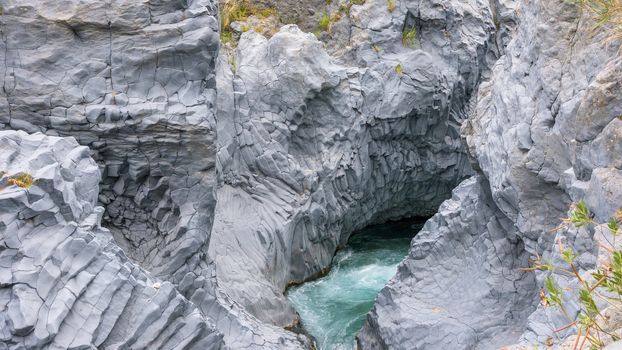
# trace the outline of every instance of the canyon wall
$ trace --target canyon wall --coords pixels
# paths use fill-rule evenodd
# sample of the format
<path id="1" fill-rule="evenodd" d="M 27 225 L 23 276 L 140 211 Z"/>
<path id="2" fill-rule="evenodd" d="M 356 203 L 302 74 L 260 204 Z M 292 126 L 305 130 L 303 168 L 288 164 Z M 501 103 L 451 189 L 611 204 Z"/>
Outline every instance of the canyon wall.
<path id="1" fill-rule="evenodd" d="M 164 280 L 166 298 L 175 299 L 173 316 L 152 314 L 144 320 L 180 331 L 181 324 L 174 323 L 182 307 L 195 314 L 192 326 L 205 332 L 217 327 L 233 341 L 230 347 L 293 348 L 308 343 L 305 338 L 257 321 L 225 295 L 219 293 L 213 265 L 207 254 L 215 207 L 216 167 L 216 59 L 219 47 L 218 3 L 212 0 L 180 1 L 22 1 L 2 0 L 0 4 L 1 57 L 0 128 L 72 138 L 88 148 L 101 173 L 101 181 L 90 183 L 89 193 L 100 192 L 94 198 L 103 209 L 101 222 L 115 238 L 99 245 L 120 247 L 129 259 L 117 263 L 134 272 L 143 269 L 149 275 L 140 279 Z M 90 333 L 97 327 L 110 327 L 117 319 L 120 328 L 135 316 L 136 312 L 118 309 L 110 319 L 90 319 Z M 176 343 L 157 343 L 158 332 L 150 332 L 131 348 L 176 348 Z M 92 345 L 104 348 L 133 340 L 145 327 L 133 333 L 114 332 L 113 343 L 99 343 L 92 339 Z M 152 290 L 125 300 L 128 310 L 145 308 L 144 299 L 151 300 Z M 107 305 L 90 304 L 66 304 L 71 312 L 85 315 Z M 60 318 L 39 319 L 39 328 L 57 329 L 65 322 Z M 19 263 L 14 250 L 3 250 L 4 269 Z M 4 334 L 11 347 L 32 343 Z M 46 335 L 32 345 L 38 347 L 56 341 L 53 336 Z M 4 293 L 9 305 L 20 305 L 19 296 Z M 6 229 L 1 232 L 3 242 L 16 233 Z M 15 152 L 10 144 L 0 144 L 3 152 Z M 39 297 L 48 303 L 53 302 L 55 293 Z M 210 340 L 208 348 L 218 348 L 223 342 Z M 187 306 L 174 298 L 186 298 L 195 306 Z M 20 328 L 16 334 L 26 335 L 31 328 Z M 83 239 L 76 233 L 67 233 L 69 239 Z M 11 171 L 29 171 L 16 164 Z M 124 289 L 138 288 L 133 281 Z M 167 299 L 162 299 L 160 307 L 167 307 Z M 99 249 L 95 244 L 83 249 Z M 69 327 L 78 327 L 74 319 Z M 77 172 L 66 176 L 81 176 Z"/>
<path id="2" fill-rule="evenodd" d="M 0 131 L 0 167 L 3 171 L 0 180 L 0 325 L 0 344 L 8 349 L 148 348 L 221 349 L 223 335 L 199 311 L 196 306 L 181 295 L 171 283 L 158 280 L 129 260 L 115 242 L 110 232 L 99 225 L 104 209 L 97 205 L 100 172 L 87 147 L 81 146 L 73 139 L 10 131 Z M 31 188 L 11 186 L 10 174 L 18 174 L 25 171 L 37 179 Z"/>
<path id="3" fill-rule="evenodd" d="M 378 0 L 350 6 L 349 15 L 333 26 L 351 26 L 350 37 L 342 37 L 336 30 L 334 40 L 347 42 L 348 49 L 330 56 L 322 43 L 309 33 L 303 33 L 295 26 L 285 26 L 269 40 L 252 31 L 243 33 L 237 49 L 227 55 L 222 50 L 218 73 L 218 151 L 219 189 L 209 253 L 215 263 L 219 287 L 264 322 L 285 326 L 294 323 L 297 315 L 282 294 L 288 284 L 301 282 L 319 275 L 328 267 L 336 249 L 344 244 L 352 232 L 368 225 L 392 219 L 433 214 L 458 183 L 472 173 L 459 133 L 472 94 L 498 52 L 493 10 L 488 1 L 446 2 L 436 0 L 400 2 L 400 6 L 390 13 L 385 1 Z M 415 25 L 417 34 L 415 48 L 403 43 L 403 30 Z"/>
<path id="4" fill-rule="evenodd" d="M 460 344 L 460 348 L 490 349 L 515 343 L 527 345 L 563 342 L 574 328 L 554 332 L 569 323 L 559 310 L 539 305 L 538 291 L 549 272 L 521 273 L 517 268 L 530 266 L 525 256 L 563 264 L 559 247 L 570 247 L 578 256 L 576 263 L 581 272 L 594 268 L 599 251 L 593 229 L 554 231 L 566 215 L 570 203 L 584 200 L 599 222 L 604 222 L 614 215 L 621 202 L 620 141 L 622 106 L 622 75 L 619 43 L 607 40 L 607 27 L 594 30 L 591 16 L 572 3 L 525 1 L 516 10 L 518 25 L 503 55 L 493 68 L 491 77 L 480 85 L 475 108 L 462 129 L 478 175 L 455 189 L 453 200 L 444 203 L 439 212 L 413 241 L 410 254 L 395 277 L 381 293 L 359 337 L 363 349 L 416 348 L 444 349 L 448 344 Z M 574 318 L 578 311 L 572 278 L 562 273 L 553 273 L 554 280 L 564 291 L 568 314 Z M 430 327 L 449 330 L 433 337 L 427 331 Z M 446 295 L 431 299 L 440 290 L 448 291 Z M 438 257 L 438 252 L 452 256 L 444 260 Z M 461 280 L 466 268 L 468 284 Z M 485 215 L 472 216 L 474 208 Z M 475 266 L 464 262 L 480 262 Z M 505 333 L 514 337 L 499 337 Z"/>
<path id="5" fill-rule="evenodd" d="M 379 296 L 358 339 L 361 348 L 488 348 L 515 343 L 531 344 L 564 339 L 553 331 L 563 320 L 538 304 L 537 294 L 544 275 L 519 270 L 535 255 L 556 259 L 556 241 L 573 246 L 583 270 L 594 266 L 597 250 L 589 230 L 549 233 L 566 213 L 569 202 L 585 198 L 600 221 L 610 216 L 620 201 L 621 64 L 616 43 L 604 41 L 605 31 L 590 32 L 591 20 L 567 2 L 403 0 L 391 8 L 386 0 L 334 1 L 327 6 L 333 20 L 319 38 L 288 24 L 268 39 L 251 30 L 242 34 L 237 47 L 220 47 L 218 6 L 216 0 L 0 1 L 0 74 L 3 88 L 0 92 L 0 171 L 6 172 L 0 181 L 0 300 L 1 342 L 9 348 L 34 347 L 300 349 L 312 346 L 308 337 L 285 330 L 297 328 L 297 315 L 282 294 L 287 286 L 321 275 L 354 230 L 393 219 L 437 213 L 426 225 L 397 274 Z M 8 175 L 27 170 L 38 180 L 26 190 L 9 186 Z M 571 283 L 555 275 L 561 286 Z"/>

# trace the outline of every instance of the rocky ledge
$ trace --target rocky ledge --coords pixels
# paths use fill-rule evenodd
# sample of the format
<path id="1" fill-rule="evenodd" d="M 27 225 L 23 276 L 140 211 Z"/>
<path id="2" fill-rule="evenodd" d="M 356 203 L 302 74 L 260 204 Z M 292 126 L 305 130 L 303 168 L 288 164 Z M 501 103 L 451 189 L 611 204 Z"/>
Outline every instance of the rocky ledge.
<path id="1" fill-rule="evenodd" d="M 0 306 L 0 343 L 8 348 L 166 348 L 301 349 L 314 346 L 307 337 L 284 329 L 297 324 L 297 315 L 282 294 L 288 285 L 319 276 L 352 232 L 372 223 L 437 212 L 412 243 L 410 254 L 379 296 L 358 338 L 361 349 L 462 349 L 563 342 L 573 331 L 554 332 L 564 321 L 537 302 L 545 274 L 522 270 L 534 256 L 557 260 L 560 242 L 576 251 L 581 272 L 593 268 L 599 251 L 590 229 L 551 233 L 572 202 L 584 198 L 598 220 L 605 221 L 621 203 L 622 63 L 617 42 L 605 40 L 604 31 L 591 31 L 591 17 L 565 1 L 334 0 L 325 6 L 332 20 L 318 38 L 289 24 L 267 38 L 251 30 L 243 32 L 236 48 L 221 46 L 218 4 L 215 0 L 163 1 L 0 0 L 0 129 Z M 21 171 L 35 178 L 33 184 L 10 178 Z M 552 274 L 559 286 L 571 285 L 562 274 Z M 279 9 L 302 13 L 288 0 Z"/>
<path id="2" fill-rule="evenodd" d="M 530 267 L 527 257 L 564 264 L 559 252 L 568 247 L 578 256 L 575 261 L 579 274 L 591 271 L 603 251 L 593 227 L 560 231 L 555 229 L 567 215 L 570 203 L 584 200 L 598 222 L 606 222 L 622 204 L 622 169 L 620 159 L 622 124 L 622 61 L 619 55 L 619 42 L 605 39 L 610 35 L 605 27 L 594 31 L 591 15 L 574 4 L 566 2 L 520 2 L 520 11 L 516 11 L 518 24 L 503 55 L 493 68 L 491 77 L 480 85 L 475 106 L 462 129 L 478 175 L 457 188 L 452 199 L 443 204 L 438 214 L 428 222 L 423 233 L 413 240 L 410 253 L 395 277 L 380 294 L 359 338 L 363 349 L 415 348 L 444 349 L 451 345 L 460 348 L 492 349 L 517 343 L 528 348 L 536 344 L 560 345 L 576 329 L 564 328 L 578 313 L 580 306 L 573 291 L 578 287 L 571 277 L 559 271 L 520 272 L 516 269 Z M 546 276 L 551 276 L 564 292 L 569 320 L 563 313 L 538 302 L 540 289 Z M 432 327 L 443 331 L 429 332 Z"/>
<path id="3" fill-rule="evenodd" d="M 195 306 L 180 294 L 171 283 L 159 280 L 130 260 L 115 243 L 110 232 L 99 225 L 104 209 L 97 205 L 100 172 L 87 147 L 81 146 L 73 139 L 10 131 L 0 131 L 0 167 L 4 174 L 0 180 L 0 341 L 5 348 L 56 349 L 100 348 L 219 349 L 223 343 L 223 337 Z M 31 175 L 34 183 L 15 185 L 11 178 L 19 173 Z"/>

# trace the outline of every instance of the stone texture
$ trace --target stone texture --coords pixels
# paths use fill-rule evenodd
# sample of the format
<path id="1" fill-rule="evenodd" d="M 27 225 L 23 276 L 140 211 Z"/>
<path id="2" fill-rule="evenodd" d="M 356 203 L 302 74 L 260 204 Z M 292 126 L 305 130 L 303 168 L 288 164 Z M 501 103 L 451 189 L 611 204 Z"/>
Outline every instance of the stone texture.
<path id="1" fill-rule="evenodd" d="M 494 204 L 490 197 L 485 179 L 479 176 L 466 180 L 454 190 L 452 198 L 444 202 L 435 216 L 428 221 L 412 243 L 409 255 L 399 267 L 396 275 L 380 293 L 364 327 L 358 338 L 360 349 L 470 349 L 475 348 L 496 349 L 514 342 L 525 328 L 528 316 L 533 312 L 538 301 L 536 283 L 533 273 L 519 270 L 528 265 L 529 254 L 525 250 L 515 226 Z"/>
<path id="2" fill-rule="evenodd" d="M 0 66 L 3 88 L 0 92 L 0 129 L 14 129 L 73 137 L 81 144 L 88 146 L 102 173 L 98 201 L 103 208 L 103 225 L 109 228 L 114 239 L 104 246 L 119 245 L 131 260 L 157 277 L 172 283 L 165 285 L 170 296 L 181 294 L 192 301 L 201 314 L 194 318 L 210 318 L 232 343 L 232 348 L 297 348 L 307 343 L 306 339 L 276 327 L 260 323 L 218 290 L 213 265 L 207 254 L 215 204 L 216 96 L 215 64 L 219 46 L 218 33 L 217 2 L 211 0 L 177 1 L 172 2 L 121 0 L 102 2 L 78 1 L 20 1 L 2 0 Z M 149 316 L 149 322 L 164 324 L 185 309 L 177 302 L 171 315 Z M 115 306 L 120 314 L 125 303 L 138 310 L 144 307 L 131 300 Z M 98 186 L 93 182 L 88 190 L 96 194 Z M 55 274 L 46 277 L 51 283 L 60 277 Z M 121 317 L 127 323 L 134 318 L 130 315 Z M 18 298 L 30 298 L 31 294 L 24 292 Z M 141 342 L 139 347 L 158 347 Z M 59 325 L 62 317 L 51 323 Z"/>
<path id="3" fill-rule="evenodd" d="M 497 53 L 493 12 L 488 1 L 446 3 L 439 1 L 402 1 L 402 6 L 391 14 L 384 0 L 371 0 L 362 5 L 351 6 L 349 23 L 357 34 L 348 39 L 349 48 L 330 57 L 319 40 L 293 26 L 285 26 L 269 40 L 251 31 L 243 33 L 236 52 L 220 56 L 218 70 L 218 160 L 219 178 L 218 199 L 208 255 L 214 260 L 219 288 L 264 322 L 284 326 L 295 322 L 296 314 L 282 294 L 286 286 L 318 275 L 328 266 L 337 247 L 345 243 L 351 232 L 367 225 L 408 216 L 432 214 L 460 180 L 472 173 L 458 132 L 478 82 Z M 402 29 L 416 22 L 419 35 L 417 47 L 404 47 L 402 41 Z"/>
<path id="4" fill-rule="evenodd" d="M 550 233 L 572 202 L 584 198 L 599 220 L 607 219 L 621 202 L 622 161 L 620 157 L 622 64 L 616 43 L 603 44 L 605 33 L 590 33 L 591 22 L 568 2 L 403 0 L 390 12 L 386 0 L 368 0 L 338 12 L 350 0 L 336 0 L 326 6 L 313 2 L 297 9 L 290 0 L 280 3 L 285 12 L 310 13 L 302 25 L 311 28 L 324 8 L 333 20 L 321 40 L 288 25 L 269 39 L 251 31 L 244 33 L 235 52 L 219 52 L 216 0 L 0 1 L 0 77 L 0 128 L 29 132 L 1 131 L 0 165 L 10 172 L 28 170 L 41 180 L 28 190 L 6 187 L 0 191 L 0 323 L 0 340 L 9 348 L 169 348 L 294 349 L 311 347 L 308 338 L 282 329 L 296 322 L 296 314 L 282 294 L 287 286 L 319 275 L 353 231 L 370 224 L 408 216 L 433 214 L 455 186 L 468 177 L 413 242 L 411 252 L 390 284 L 381 293 L 358 339 L 362 348 L 479 348 L 563 341 L 571 332 L 552 333 L 564 321 L 551 310 L 537 305 L 537 293 L 545 274 L 521 272 L 529 256 L 557 260 L 560 244 L 572 246 L 579 255 L 582 272 L 592 268 L 599 255 L 590 230 Z M 405 45 L 402 32 L 415 27 L 416 38 Z M 557 273 L 554 277 L 563 288 L 575 287 Z M 571 298 L 569 310 L 575 313 L 578 306 Z M 468 150 L 460 138 L 461 126 Z"/>
<path id="5" fill-rule="evenodd" d="M 104 209 L 97 206 L 99 169 L 86 147 L 81 146 L 72 138 L 49 137 L 40 133 L 29 135 L 24 132 L 0 131 L 0 168 L 5 172 L 0 181 L 0 343 L 4 349 L 81 349 L 88 348 L 111 349 L 123 348 L 140 349 L 220 349 L 223 345 L 222 336 L 194 305 L 182 296 L 171 283 L 159 280 L 129 260 L 115 243 L 110 232 L 99 225 Z M 8 182 L 10 176 L 20 172 L 27 172 L 35 178 L 34 186 L 28 188 L 20 188 Z"/>
<path id="6" fill-rule="evenodd" d="M 63 136 L 73 136 L 81 144 L 89 147 L 103 174 L 99 201 L 105 207 L 104 222 L 127 254 L 157 276 L 178 283 L 203 260 L 213 219 L 215 174 L 215 59 L 218 49 L 217 2 L 208 0 L 181 2 L 119 0 L 99 2 L 83 1 L 23 1 L 3 0 L 0 27 L 3 33 L 0 45 L 0 74 L 3 88 L 0 94 L 0 127 Z"/>
<path id="7" fill-rule="evenodd" d="M 564 265 L 559 255 L 560 247 L 570 247 L 578 254 L 577 266 L 584 273 L 593 268 L 600 253 L 592 229 L 552 231 L 567 214 L 568 204 L 584 199 L 598 221 L 608 220 L 620 205 L 620 175 L 618 130 L 620 126 L 621 61 L 619 55 L 619 43 L 606 41 L 607 30 L 591 31 L 591 19 L 570 2 L 519 2 L 515 29 L 507 38 L 505 53 L 494 66 L 490 78 L 481 83 L 473 111 L 462 129 L 475 167 L 487 188 L 473 200 L 462 200 L 455 205 L 455 214 L 465 219 L 472 215 L 473 203 L 497 208 L 493 217 L 500 221 L 509 220 L 514 227 L 506 229 L 505 239 L 522 241 L 526 255 Z M 495 274 L 480 267 L 481 274 L 470 274 L 478 281 L 466 289 L 480 291 L 446 314 L 430 318 L 421 316 L 419 306 L 427 300 L 420 286 L 436 286 L 440 276 L 457 278 L 467 263 L 481 258 L 482 252 L 461 251 L 462 257 L 430 267 L 416 255 L 428 242 L 428 231 L 414 239 L 410 255 L 397 275 L 380 295 L 359 337 L 364 348 L 443 348 L 442 343 L 455 348 L 493 348 L 503 345 L 529 346 L 560 343 L 574 332 L 572 328 L 558 333 L 554 330 L 570 323 L 558 310 L 533 303 L 548 272 L 538 272 L 530 278 L 537 283 L 520 284 L 525 279 L 519 274 L 507 274 L 508 281 L 494 281 Z M 482 322 L 473 308 L 485 300 L 492 281 L 493 289 L 509 286 L 508 293 L 531 293 L 533 298 L 515 298 L 512 336 L 495 339 L 476 327 Z M 577 283 L 560 272 L 551 275 L 564 292 L 567 312 L 572 319 L 580 309 L 576 299 Z M 458 244 L 452 244 L 450 249 L 465 243 L 472 235 L 480 233 L 485 245 L 496 246 L 498 228 L 493 226 L 483 230 L 476 226 L 464 228 Z M 466 314 L 476 320 L 468 325 L 474 328 L 459 338 L 450 326 Z M 500 324 L 509 317 L 505 312 L 493 312 L 485 321 Z M 433 233 L 439 236 L 460 226 L 450 222 L 434 228 Z M 512 263 L 520 265 L 519 260 L 495 262 L 497 257 L 480 262 L 482 267 L 491 264 L 496 267 Z M 462 298 L 458 295 L 439 297 L 436 303 L 443 305 Z M 435 325 L 440 332 L 429 335 L 430 320 L 442 319 Z M 465 288 L 451 286 L 448 293 L 463 293 Z M 408 274 L 402 273 L 406 267 L 422 266 Z M 428 230 L 441 219 L 436 217 L 427 225 Z M 409 339 L 403 345 L 394 343 L 398 339 Z M 432 246 L 443 245 L 444 240 L 435 240 Z M 495 335 L 503 335 L 502 328 L 494 331 Z M 457 201 L 451 199 L 443 208 Z M 393 322 L 398 316 L 402 323 Z"/>

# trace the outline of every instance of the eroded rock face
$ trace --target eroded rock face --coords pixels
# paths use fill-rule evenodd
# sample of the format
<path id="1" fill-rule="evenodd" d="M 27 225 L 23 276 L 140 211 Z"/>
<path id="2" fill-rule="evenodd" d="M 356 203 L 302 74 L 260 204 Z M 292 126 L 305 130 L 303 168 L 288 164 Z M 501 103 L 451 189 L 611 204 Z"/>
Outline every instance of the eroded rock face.
<path id="1" fill-rule="evenodd" d="M 399 267 L 397 274 L 380 293 L 364 327 L 358 338 L 359 346 L 363 349 L 462 349 L 480 348 L 496 349 L 516 341 L 518 335 L 523 332 L 529 315 L 533 312 L 539 300 L 536 296 L 536 282 L 533 274 L 519 269 L 528 265 L 529 254 L 525 250 L 516 228 L 510 220 L 493 204 L 484 177 L 476 176 L 465 181 L 454 190 L 452 198 L 444 202 L 435 216 L 429 220 L 412 243 L 409 255 Z"/>
<path id="2" fill-rule="evenodd" d="M 472 199 L 453 199 L 441 207 L 456 204 L 452 215 L 460 215 L 460 225 L 469 218 L 475 202 L 498 210 L 490 212 L 497 222 L 510 221 L 512 225 L 500 241 L 517 239 L 526 250 L 517 256 L 531 255 L 562 266 L 559 250 L 569 246 L 578 255 L 576 263 L 582 272 L 593 268 L 598 256 L 598 244 L 589 230 L 552 231 L 567 213 L 569 203 L 584 199 L 600 223 L 609 219 L 620 205 L 619 130 L 620 126 L 622 77 L 619 43 L 605 41 L 606 30 L 592 31 L 589 16 L 568 2 L 521 2 L 517 27 L 505 52 L 493 69 L 491 78 L 480 85 L 475 109 L 463 129 L 475 165 L 487 188 Z M 453 326 L 473 304 L 465 302 L 458 308 L 431 318 L 420 317 L 419 313 L 434 310 L 432 305 L 421 305 L 428 299 L 419 287 L 437 283 L 439 277 L 456 276 L 455 271 L 462 271 L 466 262 L 477 260 L 483 254 L 464 249 L 460 260 L 447 259 L 436 266 L 428 266 L 420 255 L 430 233 L 414 238 L 410 255 L 395 278 L 381 294 L 360 336 L 362 345 L 387 347 L 406 330 L 411 331 L 409 344 L 430 348 L 439 348 L 426 330 L 430 327 L 429 319 L 440 319 L 435 326 L 442 332 L 438 339 L 461 348 L 493 348 L 499 344 L 482 330 L 463 333 L 477 336 L 466 338 L 454 337 Z M 516 321 L 512 327 L 514 335 L 505 339 L 505 345 L 519 343 L 527 346 L 561 341 L 573 332 L 572 328 L 559 332 L 554 331 L 568 324 L 568 320 L 558 311 L 533 303 L 547 273 L 535 273 L 536 286 L 517 273 L 504 274 L 511 282 L 496 280 L 497 272 L 483 268 L 473 274 L 475 286 L 465 290 L 480 290 L 470 300 L 485 301 L 504 292 L 514 296 L 511 317 Z M 465 228 L 459 244 L 479 233 L 483 246 L 495 247 L 499 240 L 497 225 L 482 229 L 477 226 Z M 565 292 L 567 313 L 573 317 L 578 311 L 572 278 L 554 272 L 553 277 Z M 480 266 L 502 266 L 509 261 L 519 265 L 521 259 L 489 257 Z M 435 229 L 436 236 L 461 227 L 449 221 Z M 505 312 L 489 314 L 488 321 L 503 325 L 508 316 Z M 445 304 L 460 296 L 440 297 L 435 303 Z M 428 229 L 445 216 L 442 212 L 428 224 Z M 466 288 L 449 289 L 462 294 Z M 404 321 L 397 326 L 393 315 Z M 477 321 L 478 313 L 470 313 Z M 433 246 L 444 244 L 440 239 Z M 413 349 L 398 345 L 394 348 Z M 494 331 L 503 334 L 502 327 Z M 409 269 L 413 265 L 422 269 Z"/>
<path id="3" fill-rule="evenodd" d="M 76 138 L 80 144 L 89 146 L 102 171 L 102 184 L 99 200 L 105 207 L 104 221 L 128 255 L 156 275 L 178 283 L 189 273 L 195 273 L 203 260 L 213 219 L 215 171 L 215 118 L 213 105 L 215 101 L 215 59 L 218 49 L 218 26 L 216 1 L 171 2 L 122 0 L 109 2 L 75 1 L 19 1 L 5 0 L 0 3 L 3 13 L 0 19 L 2 34 L 0 68 L 3 89 L 0 93 L 0 127 Z"/>
<path id="4" fill-rule="evenodd" d="M 488 348 L 516 342 L 544 342 L 560 320 L 537 305 L 537 290 L 543 276 L 519 271 L 531 254 L 556 259 L 556 238 L 576 248 L 583 270 L 592 267 L 597 257 L 590 232 L 547 233 L 564 216 L 569 202 L 584 198 L 602 221 L 620 204 L 620 88 L 622 65 L 615 44 L 605 47 L 584 28 L 590 25 L 570 3 L 521 2 L 516 31 L 514 1 L 403 0 L 390 11 L 386 0 L 371 0 L 348 8 L 323 36 L 325 44 L 294 26 L 286 26 L 269 40 L 253 32 L 244 33 L 235 54 L 219 56 L 217 1 L 24 1 L 2 0 L 0 63 L 0 127 L 74 138 L 87 147 L 96 163 L 71 139 L 7 132 L 1 145 L 19 158 L 0 156 L 7 171 L 28 170 L 42 181 L 27 191 L 10 187 L 0 192 L 3 238 L 0 300 L 1 340 L 12 346 L 168 348 L 178 344 L 209 348 L 294 349 L 309 347 L 309 339 L 282 329 L 297 319 L 283 292 L 286 286 L 319 275 L 353 230 L 391 219 L 433 213 L 456 185 L 473 174 L 459 130 L 465 118 L 472 117 L 463 130 L 477 175 L 460 186 L 412 244 L 411 253 L 395 278 L 381 293 L 359 338 L 362 348 Z M 328 5 L 327 10 L 346 4 L 344 0 Z M 100 216 L 110 231 L 98 227 Z"/>
<path id="5" fill-rule="evenodd" d="M 367 225 L 401 217 L 432 214 L 454 186 L 472 172 L 459 136 L 459 128 L 468 108 L 470 96 L 497 50 L 493 14 L 489 1 L 476 1 L 449 3 L 438 1 L 402 1 L 400 8 L 390 13 L 384 0 L 371 0 L 360 6 L 354 4 L 350 11 L 353 31 L 358 33 L 348 41 L 349 47 L 337 60 L 327 54 L 321 42 L 294 26 L 286 26 L 269 40 L 253 32 L 243 33 L 236 54 L 219 59 L 218 88 L 218 161 L 220 184 L 209 253 L 215 264 L 219 287 L 262 321 L 283 326 L 293 323 L 296 314 L 281 293 L 289 283 L 297 283 L 317 275 L 328 266 L 337 247 L 345 243 L 350 233 Z M 416 46 L 404 45 L 402 29 L 411 25 L 417 28 Z"/>
<path id="6" fill-rule="evenodd" d="M 0 344 L 9 349 L 38 348 L 61 349 L 95 348 L 220 349 L 223 345 L 222 336 L 194 305 L 181 295 L 171 283 L 159 280 L 129 260 L 114 241 L 110 232 L 99 225 L 104 209 L 97 206 L 98 188 L 100 172 L 87 147 L 80 146 L 73 138 L 50 137 L 39 133 L 30 135 L 24 132 L 0 131 L 0 169 L 6 172 L 0 180 Z M 33 176 L 35 180 L 33 187 L 23 188 L 8 183 L 10 176 L 23 171 Z"/>

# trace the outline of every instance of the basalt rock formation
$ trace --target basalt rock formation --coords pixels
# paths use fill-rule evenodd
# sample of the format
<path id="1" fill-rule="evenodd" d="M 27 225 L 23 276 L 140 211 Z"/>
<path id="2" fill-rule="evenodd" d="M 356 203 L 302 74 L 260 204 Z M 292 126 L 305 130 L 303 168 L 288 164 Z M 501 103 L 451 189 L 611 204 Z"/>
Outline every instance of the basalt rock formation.
<path id="1" fill-rule="evenodd" d="M 425 1 L 403 1 L 389 18 L 385 1 L 370 1 L 350 9 L 352 31 L 349 50 L 332 59 L 312 34 L 301 32 L 296 26 L 285 26 L 269 40 L 251 30 L 243 34 L 236 51 L 220 59 L 218 78 L 218 147 L 219 185 L 209 255 L 215 262 L 219 287 L 264 322 L 285 326 L 292 323 L 297 316 L 282 294 L 289 283 L 298 283 L 318 275 L 329 265 L 336 249 L 345 243 L 352 232 L 368 225 L 409 216 L 420 216 L 433 214 L 442 200 L 449 197 L 453 187 L 472 172 L 460 139 L 459 128 L 477 84 L 497 50 L 493 13 L 488 2 L 452 3 L 442 7 L 439 0 Z M 416 50 L 403 44 L 403 27 L 412 25 L 417 27 Z"/>
<path id="2" fill-rule="evenodd" d="M 2 237 L 0 248 L 0 341 L 4 348 L 55 349 L 101 348 L 158 348 L 217 349 L 222 346 L 222 335 L 199 311 L 195 305 L 182 296 L 170 282 L 160 281 L 130 261 L 116 243 L 109 231 L 101 227 L 100 223 L 104 209 L 97 205 L 100 172 L 87 147 L 81 146 L 73 139 L 10 131 L 0 131 L 0 166 L 5 172 L 0 181 L 0 233 Z M 21 187 L 12 184 L 10 174 L 18 174 L 25 171 L 34 178 L 34 185 Z"/>
<path id="3" fill-rule="evenodd" d="M 310 338 L 284 329 L 297 326 L 297 315 L 283 295 L 287 286 L 321 275 L 352 232 L 371 224 L 412 216 L 432 215 L 394 279 L 381 292 L 358 339 L 362 349 L 490 348 L 516 343 L 543 343 L 560 320 L 537 304 L 542 275 L 519 270 L 534 255 L 556 258 L 556 242 L 561 240 L 577 249 L 583 269 L 592 268 L 597 252 L 590 231 L 550 234 L 571 203 L 584 197 L 600 219 L 608 217 L 620 201 L 620 83 L 622 76 L 616 43 L 604 46 L 600 37 L 585 29 L 591 19 L 566 2 L 401 0 L 321 1 L 332 18 L 329 27 L 317 37 L 288 24 L 268 39 L 250 29 L 242 34 L 236 48 L 220 46 L 218 3 L 214 0 L 166 1 L 155 0 L 67 1 L 0 0 L 0 72 L 2 87 L 0 99 L 0 225 L 0 343 L 7 348 L 159 348 L 300 349 L 312 347 Z M 300 25 L 309 31 L 319 14 L 288 0 L 278 4 L 284 15 L 311 16 Z M 9 182 L 10 175 L 28 171 L 37 181 L 25 189 Z"/>
<path id="4" fill-rule="evenodd" d="M 524 2 L 516 12 L 518 25 L 503 55 L 495 65 L 490 79 L 481 84 L 474 109 L 463 130 L 478 176 L 455 189 L 453 200 L 444 203 L 439 212 L 427 225 L 422 234 L 413 240 L 410 254 L 395 277 L 381 293 L 360 336 L 362 348 L 418 348 L 443 349 L 452 344 L 465 348 L 489 349 L 514 343 L 525 345 L 559 343 L 572 332 L 572 328 L 555 332 L 570 322 L 558 310 L 546 308 L 538 302 L 538 291 L 547 272 L 539 272 L 529 276 L 517 272 L 516 267 L 529 267 L 526 255 L 560 263 L 560 247 L 570 247 L 578 256 L 576 261 L 581 272 L 594 268 L 599 251 L 598 239 L 590 229 L 554 231 L 571 203 L 584 200 L 599 222 L 604 222 L 614 215 L 621 202 L 620 141 L 622 105 L 622 62 L 619 55 L 619 43 L 606 40 L 607 30 L 594 31 L 592 19 L 577 6 L 564 2 Z M 556 282 L 566 291 L 567 313 L 573 318 L 579 307 L 571 291 L 572 279 L 562 273 L 553 273 Z M 426 331 L 429 327 L 458 329 L 433 337 Z M 464 283 L 461 276 L 467 268 L 473 283 Z M 439 289 L 451 294 L 445 297 L 430 299 Z M 439 252 L 452 256 L 446 259 L 439 258 Z M 471 239 L 478 243 L 463 247 Z M 478 262 L 477 267 L 465 262 Z M 508 337 L 499 339 L 506 332 Z"/>

